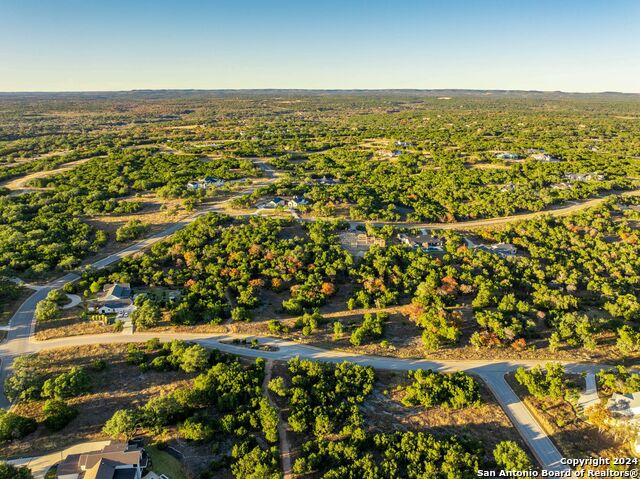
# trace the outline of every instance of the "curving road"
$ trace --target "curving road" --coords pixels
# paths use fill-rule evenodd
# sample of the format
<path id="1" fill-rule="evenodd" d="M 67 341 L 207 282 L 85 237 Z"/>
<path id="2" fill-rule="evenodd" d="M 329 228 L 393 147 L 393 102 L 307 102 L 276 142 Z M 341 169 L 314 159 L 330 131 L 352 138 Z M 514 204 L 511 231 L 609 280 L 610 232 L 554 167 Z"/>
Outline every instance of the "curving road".
<path id="1" fill-rule="evenodd" d="M 402 371 L 421 369 L 431 369 L 444 372 L 463 371 L 477 375 L 485 381 L 541 465 L 547 470 L 568 471 L 568 467 L 560 463 L 562 456 L 548 436 L 506 382 L 504 376 L 520 367 L 532 367 L 549 361 L 485 361 L 405 359 L 360 355 L 310 346 L 273 338 L 257 338 L 260 343 L 273 346 L 276 350 L 266 351 L 230 344 L 230 340 L 246 337 L 232 334 L 138 333 L 134 335 L 108 334 L 68 337 L 39 343 L 32 339 L 35 322 L 34 314 L 37 303 L 46 297 L 49 291 L 60 288 L 66 283 L 78 280 L 79 274 L 70 273 L 38 288 L 20 307 L 11 319 L 7 339 L 0 347 L 0 380 L 2 385 L 10 370 L 13 360 L 19 356 L 49 349 L 94 344 L 140 342 L 155 337 L 162 340 L 181 339 L 197 342 L 207 347 L 239 355 L 283 361 L 296 357 L 334 363 L 347 361 L 380 369 Z M 180 230 L 200 216 L 213 211 L 220 211 L 232 198 L 215 203 L 189 217 L 150 237 L 93 263 L 89 267 L 101 269 L 142 250 Z M 251 193 L 260 186 L 275 181 L 278 177 L 277 172 L 264 163 L 257 163 L 265 171 L 267 178 L 240 192 L 237 196 Z M 564 363 L 570 372 L 596 372 L 604 366 L 590 364 Z M 478 221 L 473 224 L 491 225 L 500 222 L 520 220 L 529 215 Z M 0 406 L 6 408 L 11 405 L 4 395 L 0 392 Z M 445 228 L 440 224 L 423 225 L 416 226 Z M 590 205 L 584 204 L 569 207 L 573 212 L 576 206 L 583 208 Z M 469 228 L 471 222 L 459 224 Z M 554 210 L 557 214 L 562 210 Z"/>

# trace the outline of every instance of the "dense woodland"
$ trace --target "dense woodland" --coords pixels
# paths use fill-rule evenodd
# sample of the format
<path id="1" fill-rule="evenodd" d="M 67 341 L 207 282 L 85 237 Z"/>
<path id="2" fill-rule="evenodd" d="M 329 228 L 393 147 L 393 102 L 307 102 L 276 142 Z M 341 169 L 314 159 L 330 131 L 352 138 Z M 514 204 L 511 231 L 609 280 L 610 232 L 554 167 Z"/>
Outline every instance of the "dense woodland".
<path id="1" fill-rule="evenodd" d="M 563 350 L 595 355 L 603 349 L 617 360 L 637 361 L 640 354 L 640 236 L 640 202 L 634 194 L 640 177 L 640 97 L 633 95 L 595 95 L 411 92 L 346 93 L 254 92 L 137 92 L 99 95 L 2 95 L 0 101 L 0 307 L 5 308 L 25 292 L 9 278 L 37 281 L 80 270 L 83 278 L 66 289 L 91 300 L 110 281 L 130 282 L 136 295 L 135 327 L 150 330 L 158 326 L 267 322 L 269 334 L 313 341 L 323 333 L 323 342 L 358 350 L 380 344 L 387 355 L 411 337 L 392 338 L 393 322 L 407 318 L 418 332 L 424 356 L 443 349 L 530 351 L 545 347 L 550 354 Z M 300 441 L 293 469 L 309 478 L 376 477 L 474 478 L 480 466 L 528 469 L 527 454 L 508 442 L 490 452 L 469 438 L 415 432 L 371 431 L 360 411 L 376 380 L 373 370 L 346 363 L 336 367 L 295 360 L 268 387 L 287 408 L 286 419 Z M 182 372 L 194 385 L 117 412 L 103 427 L 108 436 L 126 438 L 138 433 L 174 429 L 182 439 L 220 451 L 205 474 L 228 474 L 239 478 L 280 477 L 276 424 L 278 414 L 263 395 L 264 364 L 248 364 L 186 343 L 151 344 L 129 348 L 128 363 L 144 371 Z M 51 377 L 40 373 L 36 357 L 19 358 L 5 389 L 13 401 L 41 404 L 37 419 L 8 412 L 0 414 L 0 441 L 19 440 L 38 430 L 64 430 L 77 413 L 69 402 L 96 387 L 91 375 L 105 365 L 71 369 Z M 173 222 L 179 210 L 192 213 L 230 196 L 234 186 L 255 183 L 268 177 L 271 181 L 229 203 L 227 212 L 246 213 L 268 199 L 301 196 L 308 201 L 295 212 L 302 220 L 208 213 L 162 242 L 105 270 L 81 270 L 83 263 L 158 230 L 138 218 L 153 204 Z M 473 408 L 482 402 L 478 386 L 470 376 L 420 371 L 408 376 L 401 407 Z M 572 204 L 577 208 L 571 216 L 546 215 L 489 228 L 431 231 L 443 241 L 442 252 L 408 247 L 396 239 L 399 232 L 418 234 L 392 225 L 374 227 L 364 221 L 451 223 L 552 209 Z M 516 379 L 534 395 L 565 396 L 570 389 L 561 369 L 520 371 Z M 598 377 L 607 392 L 638 390 L 637 376 L 620 369 Z M 342 240 L 348 224 L 382 241 L 357 255 Z M 38 307 L 40 322 L 53 323 L 60 317 L 60 305 L 50 298 Z M 188 182 L 206 177 L 222 178 L 228 184 L 214 191 L 186 187 Z M 507 258 L 473 245 L 514 244 L 518 253 Z M 329 312 L 353 312 L 353 318 L 341 322 L 324 316 Z M 592 208 L 580 209 L 577 202 L 607 196 Z M 274 212 L 289 218 L 290 212 L 280 207 Z M 119 223 L 112 230 L 102 218 Z"/>

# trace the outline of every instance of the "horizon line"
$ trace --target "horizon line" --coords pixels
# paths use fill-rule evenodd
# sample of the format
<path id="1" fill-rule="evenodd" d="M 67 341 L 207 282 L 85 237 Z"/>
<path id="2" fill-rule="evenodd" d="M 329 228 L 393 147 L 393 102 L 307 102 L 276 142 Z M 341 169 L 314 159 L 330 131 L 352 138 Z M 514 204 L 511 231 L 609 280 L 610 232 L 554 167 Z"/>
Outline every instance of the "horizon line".
<path id="1" fill-rule="evenodd" d="M 258 87 L 254 88 L 141 88 L 114 90 L 26 90 L 6 90 L 0 91 L 0 95 L 39 94 L 88 94 L 156 92 L 263 92 L 267 91 L 294 92 L 501 92 L 524 93 L 551 94 L 602 95 L 608 94 L 631 95 L 640 95 L 640 91 L 633 92 L 613 90 L 591 91 L 546 90 L 530 89 L 514 89 L 492 88 L 488 89 L 474 88 L 356 88 L 315 88 Z"/>

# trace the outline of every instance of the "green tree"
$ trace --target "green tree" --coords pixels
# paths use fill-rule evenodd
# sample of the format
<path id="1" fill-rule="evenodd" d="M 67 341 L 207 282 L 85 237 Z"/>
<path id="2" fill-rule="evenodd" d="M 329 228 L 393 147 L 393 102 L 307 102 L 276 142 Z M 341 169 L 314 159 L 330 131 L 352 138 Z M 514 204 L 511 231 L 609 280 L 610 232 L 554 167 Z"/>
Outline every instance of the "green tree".
<path id="1" fill-rule="evenodd" d="M 161 318 L 161 311 L 157 304 L 151 300 L 147 299 L 131 313 L 131 318 L 136 327 L 145 328 L 150 328 L 156 326 L 159 322 Z"/>
<path id="2" fill-rule="evenodd" d="M 42 389 L 42 397 L 49 398 L 61 399 L 76 396 L 87 393 L 91 389 L 92 381 L 90 376 L 81 368 L 77 367 L 73 367 L 70 371 L 62 373 L 54 378 L 47 379 L 44 383 Z"/>
<path id="3" fill-rule="evenodd" d="M 18 467 L 8 464 L 5 462 L 0 462 L 0 479 L 33 479 L 33 476 L 30 470 L 25 466 L 18 466 Z"/>
<path id="4" fill-rule="evenodd" d="M 261 425 L 267 441 L 274 443 L 278 441 L 278 424 L 279 418 L 277 410 L 269 404 L 268 399 L 263 397 L 260 401 L 260 405 L 258 413 Z"/>
<path id="5" fill-rule="evenodd" d="M 7 411 L 0 409 L 0 441 L 18 439 L 27 435 L 36 430 L 37 424 L 34 419 L 26 417 Z"/>
<path id="6" fill-rule="evenodd" d="M 62 429 L 72 420 L 78 415 L 78 410 L 70 406 L 64 401 L 56 399 L 48 399 L 43 406 L 44 419 L 44 423 L 47 428 L 56 431 Z"/>
<path id="7" fill-rule="evenodd" d="M 513 441 L 500 441 L 495 447 L 493 451 L 493 455 L 497 465 L 502 469 L 506 471 L 527 471 L 532 470 L 532 465 L 530 460 L 525 451 Z"/>
<path id="8" fill-rule="evenodd" d="M 134 436 L 138 427 L 138 416 L 134 411 L 126 409 L 119 409 L 112 416 L 105 424 L 103 428 L 103 432 L 113 439 L 122 439 L 127 440 Z"/>
<path id="9" fill-rule="evenodd" d="M 185 350 L 181 353 L 180 362 L 180 368 L 187 373 L 195 372 L 205 370 L 209 363 L 210 354 L 208 350 L 199 344 L 194 344 L 184 349 Z"/>
<path id="10" fill-rule="evenodd" d="M 61 314 L 60 308 L 56 302 L 49 299 L 46 299 L 39 302 L 36 307 L 35 313 L 36 321 L 40 322 L 51 321 L 59 318 Z"/>

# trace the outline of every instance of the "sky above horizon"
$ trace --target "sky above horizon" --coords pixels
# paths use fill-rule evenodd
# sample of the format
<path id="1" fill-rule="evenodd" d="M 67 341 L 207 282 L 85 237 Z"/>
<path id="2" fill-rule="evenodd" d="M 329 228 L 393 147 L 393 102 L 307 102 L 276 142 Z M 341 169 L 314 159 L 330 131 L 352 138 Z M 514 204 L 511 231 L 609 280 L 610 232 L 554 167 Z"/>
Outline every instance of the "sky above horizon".
<path id="1" fill-rule="evenodd" d="M 83 91 L 148 89 L 294 88 L 315 89 L 457 88 L 591 91 L 619 91 L 640 93 L 640 1 L 634 0 L 367 0 L 262 0 L 209 1 L 199 0 L 0 0 L 0 91 Z"/>

